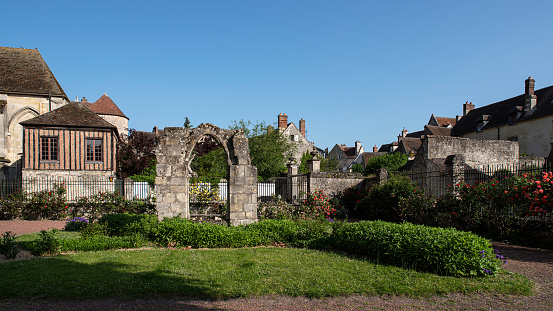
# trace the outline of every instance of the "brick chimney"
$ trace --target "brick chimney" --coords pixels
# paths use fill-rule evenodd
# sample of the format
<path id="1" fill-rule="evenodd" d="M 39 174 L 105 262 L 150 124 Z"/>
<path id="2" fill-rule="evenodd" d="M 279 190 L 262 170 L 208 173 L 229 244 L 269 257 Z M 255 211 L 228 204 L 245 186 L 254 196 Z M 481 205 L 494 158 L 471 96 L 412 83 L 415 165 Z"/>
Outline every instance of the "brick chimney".
<path id="1" fill-rule="evenodd" d="M 464 105 L 463 103 L 463 116 L 467 115 L 467 113 L 473 110 L 475 106 L 474 106 L 471 101 L 469 104 L 468 100 Z"/>
<path id="2" fill-rule="evenodd" d="M 408 132 L 405 128 L 402 130 L 401 137 L 406 137 L 408 133 Z"/>
<path id="3" fill-rule="evenodd" d="M 81 102 L 87 102 L 87 100 L 84 96 L 81 100 Z"/>
<path id="4" fill-rule="evenodd" d="M 278 128 L 283 130 L 286 129 L 288 123 L 287 120 L 288 118 L 286 114 L 284 113 L 285 114 L 280 113 L 278 117 Z"/>
<path id="5" fill-rule="evenodd" d="M 299 122 L 299 129 L 303 137 L 307 137 L 304 135 L 306 134 L 305 131 L 305 120 L 302 118 Z"/>
<path id="6" fill-rule="evenodd" d="M 532 77 L 529 77 L 525 82 L 525 107 L 524 111 L 525 115 L 528 115 L 532 113 L 537 103 L 537 97 L 534 93 L 534 89 L 535 81 Z"/>
<path id="7" fill-rule="evenodd" d="M 375 145 L 373 148 L 373 152 L 378 152 L 378 147 Z"/>

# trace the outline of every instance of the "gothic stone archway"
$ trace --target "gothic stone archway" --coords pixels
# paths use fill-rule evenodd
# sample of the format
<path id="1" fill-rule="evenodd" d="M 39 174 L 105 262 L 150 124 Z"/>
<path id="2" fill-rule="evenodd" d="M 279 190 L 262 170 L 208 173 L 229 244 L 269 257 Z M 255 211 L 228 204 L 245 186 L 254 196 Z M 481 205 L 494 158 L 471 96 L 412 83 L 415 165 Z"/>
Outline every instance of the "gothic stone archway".
<path id="1" fill-rule="evenodd" d="M 204 136 L 211 136 L 224 148 L 227 156 L 229 171 L 227 206 L 227 218 L 231 225 L 238 225 L 247 224 L 257 221 L 257 168 L 251 165 L 249 154 L 248 141 L 242 130 L 228 130 L 219 128 L 207 122 L 193 129 L 178 127 L 165 127 L 163 136 L 158 137 L 157 145 L 155 150 L 157 159 L 156 196 L 157 213 L 160 220 L 166 217 L 171 217 L 180 215 L 189 219 L 189 179 L 191 175 L 190 163 L 193 159 L 192 152 L 197 142 Z"/>

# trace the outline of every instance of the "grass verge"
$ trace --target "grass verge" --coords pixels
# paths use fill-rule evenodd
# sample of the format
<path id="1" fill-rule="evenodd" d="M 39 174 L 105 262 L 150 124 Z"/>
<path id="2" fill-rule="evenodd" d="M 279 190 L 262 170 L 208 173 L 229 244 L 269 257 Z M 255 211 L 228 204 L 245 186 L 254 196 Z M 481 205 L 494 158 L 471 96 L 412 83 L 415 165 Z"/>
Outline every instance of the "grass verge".
<path id="1" fill-rule="evenodd" d="M 495 277 L 465 278 L 447 277 L 373 263 L 337 254 L 313 250 L 264 247 L 258 248 L 177 250 L 163 249 L 145 249 L 126 251 L 115 250 L 69 254 L 0 264 L 0 299 L 23 299 L 40 298 L 56 300 L 63 299 L 72 299 L 76 300 L 113 298 L 126 299 L 166 297 L 179 297 L 213 299 L 275 295 L 318 297 L 340 296 L 356 294 L 365 295 L 404 295 L 414 297 L 441 295 L 453 292 L 471 293 L 485 291 L 504 294 L 531 294 L 533 284 L 523 276 L 505 272 Z"/>

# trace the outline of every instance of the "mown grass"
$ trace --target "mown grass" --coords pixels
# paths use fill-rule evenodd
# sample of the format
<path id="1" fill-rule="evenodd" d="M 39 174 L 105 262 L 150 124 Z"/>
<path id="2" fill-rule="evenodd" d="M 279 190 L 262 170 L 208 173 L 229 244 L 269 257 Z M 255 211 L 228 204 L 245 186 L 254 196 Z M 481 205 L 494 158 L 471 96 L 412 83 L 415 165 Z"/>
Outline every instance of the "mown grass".
<path id="1" fill-rule="evenodd" d="M 0 264 L 0 299 L 29 299 L 33 298 L 82 300 L 114 298 L 125 299 L 167 297 L 179 297 L 213 299 L 275 295 L 315 297 L 342 296 L 355 294 L 366 295 L 404 295 L 414 297 L 441 295 L 454 292 L 469 293 L 486 291 L 501 294 L 531 294 L 533 286 L 531 282 L 523 276 L 505 272 L 495 277 L 464 278 L 448 277 L 378 264 L 334 253 L 303 249 L 260 247 L 259 248 L 175 250 L 162 248 L 124 251 L 116 250 L 76 253 Z"/>

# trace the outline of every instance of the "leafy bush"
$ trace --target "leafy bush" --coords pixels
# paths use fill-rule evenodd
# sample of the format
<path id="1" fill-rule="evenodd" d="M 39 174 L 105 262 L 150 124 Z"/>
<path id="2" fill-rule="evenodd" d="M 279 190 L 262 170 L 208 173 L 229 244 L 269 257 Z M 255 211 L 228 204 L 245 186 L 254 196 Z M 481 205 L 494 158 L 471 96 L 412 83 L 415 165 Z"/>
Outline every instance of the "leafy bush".
<path id="1" fill-rule="evenodd" d="M 60 249 L 60 241 L 57 239 L 56 234 L 57 230 L 55 229 L 50 231 L 42 230 L 40 233 L 40 239 L 32 244 L 31 249 L 31 253 L 34 255 L 52 254 L 51 255 L 59 253 Z"/>
<path id="2" fill-rule="evenodd" d="M 67 221 L 65 226 L 64 229 L 66 231 L 80 231 L 87 226 L 88 226 L 89 223 L 87 219 L 80 217 L 73 217 Z"/>
<path id="3" fill-rule="evenodd" d="M 262 236 L 264 240 L 270 243 L 282 243 L 296 247 L 327 248 L 329 244 L 327 240 L 332 232 L 332 228 L 333 220 L 304 220 L 300 221 L 284 220 L 265 220 L 246 226 L 246 230 L 254 232 L 259 236 Z"/>
<path id="4" fill-rule="evenodd" d="M 325 194 L 323 190 L 316 189 L 315 191 L 307 194 L 307 198 L 300 205 L 297 209 L 296 214 L 297 218 L 302 219 L 322 219 L 334 217 L 336 214 L 336 210 L 330 202 L 330 198 Z"/>
<path id="5" fill-rule="evenodd" d="M 105 225 L 110 236 L 120 236 L 131 235 L 135 233 L 138 233 L 148 237 L 153 235 L 153 231 L 158 223 L 158 219 L 156 215 L 138 214 L 106 214 L 99 219 L 98 223 Z"/>
<path id="6" fill-rule="evenodd" d="M 68 211 L 68 208 L 65 196 L 66 191 L 64 183 L 59 184 L 54 184 L 53 189 L 40 191 L 27 194 L 25 198 L 25 204 L 22 210 L 22 218 L 35 220 L 40 219 L 59 219 L 64 217 Z"/>
<path id="7" fill-rule="evenodd" d="M 258 210 L 258 217 L 261 219 L 292 219 L 294 214 L 295 207 L 283 200 L 279 197 L 273 197 L 272 201 L 267 202 L 263 202 L 259 203 Z"/>
<path id="8" fill-rule="evenodd" d="M 12 235 L 11 231 L 7 231 L 9 232 L 4 232 L 1 240 L 0 241 L 0 254 L 4 255 L 6 259 L 12 259 L 16 258 L 20 250 L 18 245 L 15 241 L 15 235 Z"/>
<path id="9" fill-rule="evenodd" d="M 453 229 L 434 228 L 407 223 L 396 224 L 379 221 L 370 222 L 364 221 L 356 223 L 336 223 L 331 237 L 335 248 L 376 260 L 377 262 L 410 268 L 420 271 L 436 273 L 441 275 L 458 276 L 480 276 L 497 273 L 501 265 L 500 257 L 492 251 L 490 242 L 474 234 Z"/>
<path id="10" fill-rule="evenodd" d="M 17 191 L 8 195 L 7 198 L 0 198 L 0 220 L 11 220 L 20 217 L 23 210 L 26 204 L 27 200 L 27 193 L 24 191 Z"/>
<path id="11" fill-rule="evenodd" d="M 155 230 L 155 241 L 160 244 L 165 245 L 170 245 L 189 246 L 195 248 L 204 248 L 227 247 L 233 248 L 237 247 L 256 246 L 262 244 L 262 239 L 250 231 L 246 231 L 243 226 L 231 227 L 207 223 L 196 223 L 186 219 L 178 218 L 164 219 Z"/>
<path id="12" fill-rule="evenodd" d="M 357 216 L 362 219 L 371 220 L 380 220 L 394 222 L 401 222 L 407 220 L 421 219 L 423 214 L 427 214 L 431 208 L 431 200 L 426 199 L 422 190 L 419 190 L 415 183 L 411 182 L 407 177 L 402 176 L 392 175 L 385 184 L 375 185 L 368 189 L 365 197 L 356 203 L 355 210 Z"/>
<path id="13" fill-rule="evenodd" d="M 99 222 L 93 222 L 95 223 L 91 223 L 80 231 L 80 233 L 81 237 L 85 239 L 90 238 L 94 238 L 108 236 L 108 231 L 106 227 L 106 225 L 98 223 Z"/>
<path id="14" fill-rule="evenodd" d="M 335 196 L 335 200 L 338 202 L 334 204 L 336 209 L 341 209 L 345 210 L 344 214 L 354 217 L 359 217 L 355 213 L 355 208 L 356 204 L 360 202 L 367 194 L 368 188 L 360 189 L 355 186 L 344 189 Z"/>
<path id="15" fill-rule="evenodd" d="M 364 174 L 367 175 L 372 174 L 376 174 L 381 168 L 385 168 L 389 172 L 396 172 L 407 163 L 409 157 L 405 154 L 401 153 L 391 153 L 369 159 L 365 167 Z"/>

